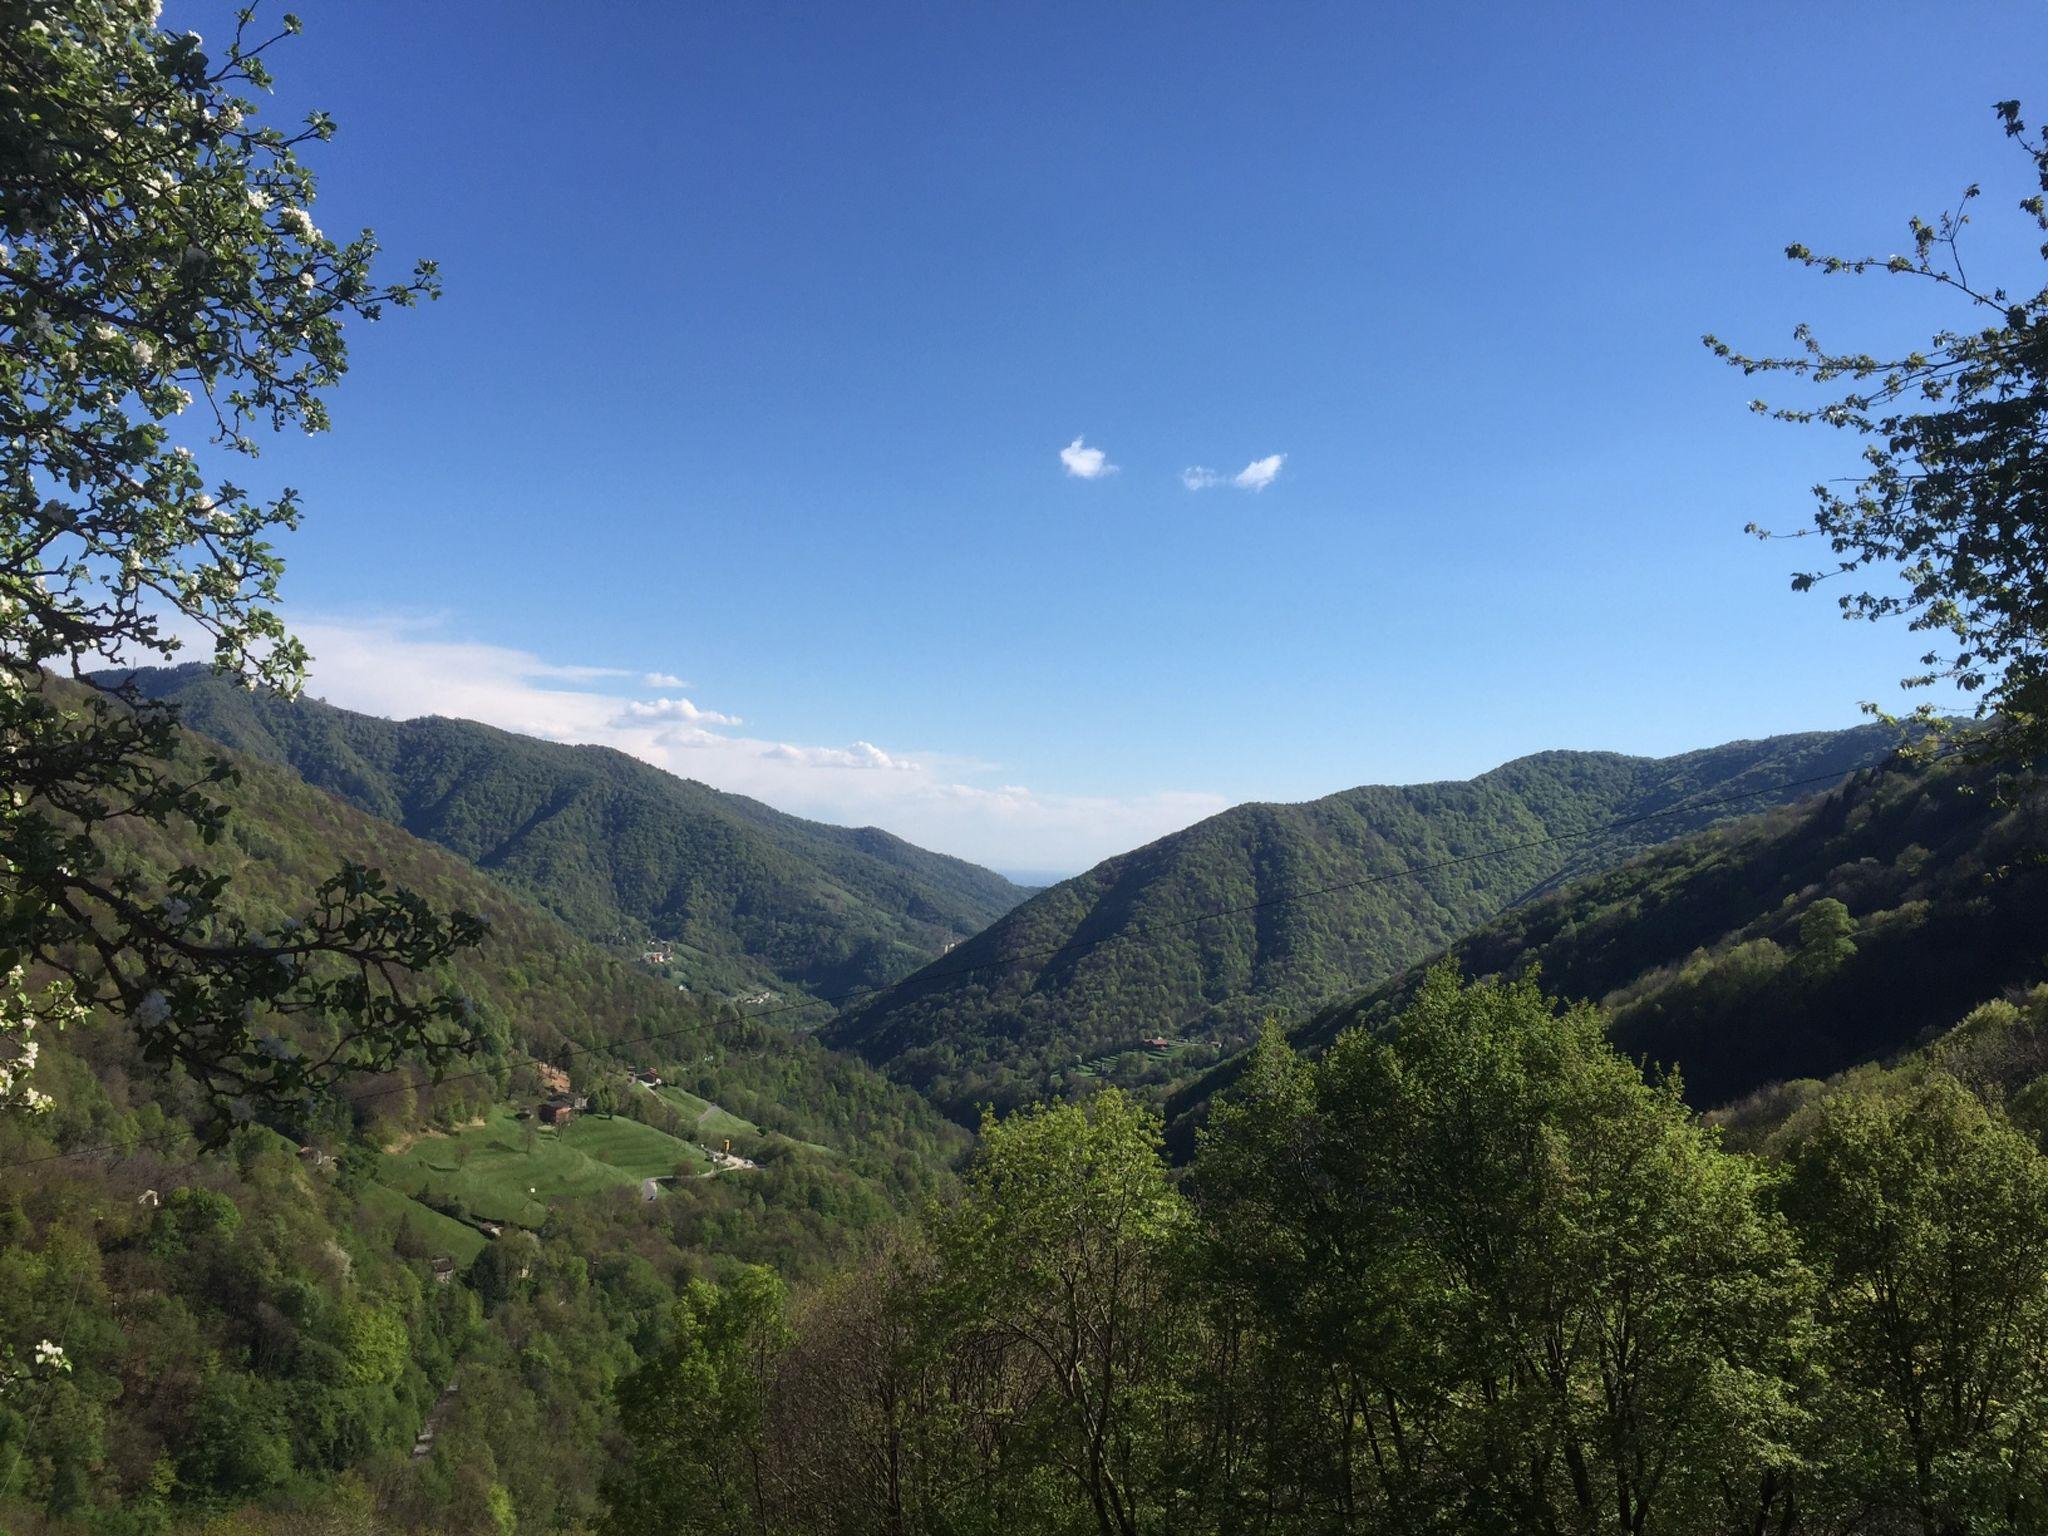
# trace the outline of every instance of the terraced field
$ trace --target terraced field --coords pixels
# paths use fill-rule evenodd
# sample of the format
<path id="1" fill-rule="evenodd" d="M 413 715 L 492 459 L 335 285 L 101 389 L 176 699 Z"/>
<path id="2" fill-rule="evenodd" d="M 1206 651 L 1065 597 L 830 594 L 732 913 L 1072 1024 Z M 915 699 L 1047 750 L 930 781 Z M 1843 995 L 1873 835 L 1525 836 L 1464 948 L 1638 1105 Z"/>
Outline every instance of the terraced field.
<path id="1" fill-rule="evenodd" d="M 757 1135 L 761 1132 L 756 1124 L 732 1113 L 711 1102 L 678 1087 L 666 1085 L 652 1091 L 665 1102 L 694 1121 L 696 1138 L 706 1141 L 740 1135 Z"/>
<path id="2" fill-rule="evenodd" d="M 478 1230 L 443 1214 L 384 1184 L 367 1181 L 358 1196 L 362 1204 L 400 1224 L 407 1224 L 436 1253 L 452 1257 L 458 1266 L 466 1268 L 490 1241 Z"/>
<path id="3" fill-rule="evenodd" d="M 458 1203 L 476 1218 L 538 1227 L 554 1202 L 594 1195 L 615 1187 L 637 1188 L 649 1178 L 667 1178 L 681 1169 L 707 1171 L 710 1163 L 700 1147 L 624 1117 L 582 1116 L 560 1131 L 518 1120 L 510 1110 L 500 1108 L 479 1124 L 451 1134 L 423 1137 L 402 1151 L 385 1155 L 378 1179 L 393 1190 L 440 1204 Z"/>

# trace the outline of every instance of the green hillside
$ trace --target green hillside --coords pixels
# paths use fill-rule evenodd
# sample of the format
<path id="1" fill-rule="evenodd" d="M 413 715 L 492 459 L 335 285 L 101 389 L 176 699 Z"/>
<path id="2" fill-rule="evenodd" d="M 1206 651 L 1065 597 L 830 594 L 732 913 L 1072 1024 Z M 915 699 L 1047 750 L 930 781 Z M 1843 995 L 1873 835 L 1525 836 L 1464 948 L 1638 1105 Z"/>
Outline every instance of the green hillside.
<path id="1" fill-rule="evenodd" d="M 537 1530 L 587 1525 L 616 1425 L 609 1389 L 652 1343 L 678 1285 L 758 1261 L 794 1277 L 820 1273 L 945 1188 L 967 1138 L 911 1093 L 859 1061 L 675 990 L 440 849 L 305 784 L 283 766 L 243 760 L 228 833 L 206 850 L 169 831 L 131 828 L 113 863 L 146 876 L 192 859 L 231 875 L 236 905 L 256 920 L 279 916 L 344 859 L 366 861 L 442 908 L 465 907 L 491 919 L 490 938 L 450 968 L 474 1001 L 483 1049 L 439 1080 L 413 1068 L 346 1085 L 340 1099 L 262 1111 L 214 1153 L 193 1132 L 205 1106 L 182 1072 L 144 1060 L 120 1019 L 69 1030 L 46 1041 L 36 1080 L 56 1101 L 46 1116 L 0 1116 L 0 1337 L 59 1340 L 70 1366 L 0 1394 L 0 1524 L 9 1529 L 153 1530 L 246 1500 L 310 1500 L 324 1512 L 369 1496 L 408 1528 L 461 1529 L 488 1497 Z M 619 1110 L 532 1135 L 512 1115 L 547 1091 L 559 1070 L 579 1093 L 613 1096 Z M 703 1164 L 694 1136 L 742 1126 L 752 1170 L 667 1183 L 650 1202 L 642 1182 Z M 657 1067 L 681 1097 L 673 1102 L 625 1084 L 626 1065 Z M 408 1455 L 431 1409 L 438 1414 L 433 1455 Z M 518 1222 L 493 1242 L 477 1223 Z"/>
<path id="2" fill-rule="evenodd" d="M 1823 1076 L 1891 1055 L 1949 1026 L 1975 1003 L 2048 978 L 2048 788 L 2004 793 L 1984 772 L 1941 765 L 1862 772 L 1823 796 L 1681 839 L 1520 906 L 1449 946 L 1448 953 L 1468 975 L 1518 977 L 1538 967 L 1548 991 L 1602 1003 L 1623 1050 L 1681 1070 L 1688 1097 L 1700 1107 L 1722 1104 L 1774 1082 Z M 1292 1031 L 1297 1044 L 1318 1051 L 1347 1029 L 1382 1027 L 1409 1004 L 1425 974 L 1421 966 L 1311 1017 Z M 1183 1149 L 1212 1092 L 1237 1074 L 1229 1062 L 1169 1101 Z"/>
<path id="3" fill-rule="evenodd" d="M 776 984 L 836 992 L 901 976 L 1010 909 L 1025 893 L 994 872 L 914 846 L 876 828 L 848 828 L 807 821 L 660 770 L 612 749 L 545 742 L 470 722 L 436 717 L 399 722 L 228 687 L 202 667 L 136 673 L 146 691 L 178 703 L 187 726 L 251 755 L 289 766 L 308 782 L 450 851 L 552 912 L 587 937 L 676 938 L 678 976 L 697 989 L 730 996 Z"/>
<path id="4" fill-rule="evenodd" d="M 1301 1011 L 1400 971 L 1511 905 L 1573 875 L 1610 866 L 1637 850 L 1727 817 L 1813 791 L 1779 785 L 1845 772 L 1884 754 L 1889 738 L 1873 727 L 1737 743 L 1661 760 L 1562 750 L 1520 759 L 1470 781 L 1349 790 L 1301 805 L 1241 805 L 1042 892 L 898 988 L 835 1019 L 826 1036 L 928 1092 L 947 1112 L 966 1118 L 984 1101 L 1005 1106 L 1100 1079 L 1105 1057 L 1126 1055 L 1148 1038 L 1169 1041 L 1115 1076 L 1127 1084 L 1168 1084 L 1230 1054 L 1267 1013 Z M 1309 900 L 1274 902 L 1279 897 L 1500 849 L 1511 850 L 1420 876 L 1359 885 Z M 1204 922 L 1203 914 L 1256 907 Z"/>

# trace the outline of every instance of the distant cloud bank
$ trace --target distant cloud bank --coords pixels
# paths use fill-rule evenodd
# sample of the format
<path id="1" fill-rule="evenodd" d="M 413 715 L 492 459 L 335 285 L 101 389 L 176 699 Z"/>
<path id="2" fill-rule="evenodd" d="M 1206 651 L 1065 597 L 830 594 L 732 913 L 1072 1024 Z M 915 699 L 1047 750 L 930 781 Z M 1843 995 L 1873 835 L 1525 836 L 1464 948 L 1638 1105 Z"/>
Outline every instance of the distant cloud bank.
<path id="1" fill-rule="evenodd" d="M 864 739 L 845 745 L 802 744 L 741 734 L 739 713 L 705 707 L 672 691 L 651 699 L 632 697 L 634 690 L 684 687 L 674 673 L 548 661 L 526 650 L 453 638 L 441 623 L 411 618 L 336 619 L 311 616 L 291 622 L 313 655 L 309 692 L 341 707 L 399 719 L 431 714 L 467 718 L 552 741 L 609 746 L 718 788 L 753 796 L 785 811 L 843 825 L 879 825 L 920 845 L 998 867 L 1081 869 L 1226 808 L 1224 797 L 1200 791 L 1167 790 L 1124 796 L 1089 796 L 1043 792 L 997 780 L 998 766 L 964 754 L 886 749 Z"/>
<path id="2" fill-rule="evenodd" d="M 1086 480 L 1098 479 L 1118 472 L 1119 466 L 1108 462 L 1105 450 L 1085 446 L 1083 436 L 1077 436 L 1071 443 L 1059 451 L 1059 458 L 1069 476 Z"/>

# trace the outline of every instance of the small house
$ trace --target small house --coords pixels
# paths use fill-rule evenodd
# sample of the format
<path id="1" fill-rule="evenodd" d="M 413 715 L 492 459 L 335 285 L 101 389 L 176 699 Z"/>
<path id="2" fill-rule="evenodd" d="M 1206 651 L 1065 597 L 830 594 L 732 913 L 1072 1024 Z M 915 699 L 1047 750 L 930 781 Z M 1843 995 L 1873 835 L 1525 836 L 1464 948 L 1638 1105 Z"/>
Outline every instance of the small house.
<path id="1" fill-rule="evenodd" d="M 632 1081 L 645 1088 L 657 1088 L 663 1085 L 663 1079 L 659 1073 L 651 1069 L 643 1069 L 632 1074 Z"/>
<path id="2" fill-rule="evenodd" d="M 538 1118 L 542 1124 L 557 1127 L 566 1126 L 573 1118 L 578 1105 L 566 1095 L 557 1095 L 545 1101 L 538 1108 Z"/>
<path id="3" fill-rule="evenodd" d="M 430 1259 L 430 1269 L 435 1283 L 443 1285 L 451 1283 L 456 1273 L 456 1268 L 453 1258 L 442 1256 Z"/>

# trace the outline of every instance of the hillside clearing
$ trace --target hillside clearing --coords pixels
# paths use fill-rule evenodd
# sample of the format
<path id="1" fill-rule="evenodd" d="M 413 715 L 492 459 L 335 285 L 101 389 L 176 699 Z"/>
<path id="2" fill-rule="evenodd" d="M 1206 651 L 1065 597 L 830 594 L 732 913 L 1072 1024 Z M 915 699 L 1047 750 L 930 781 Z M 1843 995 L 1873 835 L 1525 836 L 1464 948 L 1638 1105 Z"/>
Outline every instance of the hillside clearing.
<path id="1" fill-rule="evenodd" d="M 383 1160 L 381 1181 L 405 1195 L 463 1209 L 476 1218 L 538 1226 L 556 1201 L 598 1194 L 613 1188 L 636 1188 L 649 1177 L 665 1177 L 686 1166 L 694 1172 L 710 1166 L 701 1148 L 624 1117 L 585 1116 L 560 1130 L 518 1120 L 509 1109 L 497 1109 L 481 1123 L 449 1135 L 421 1139 Z"/>

